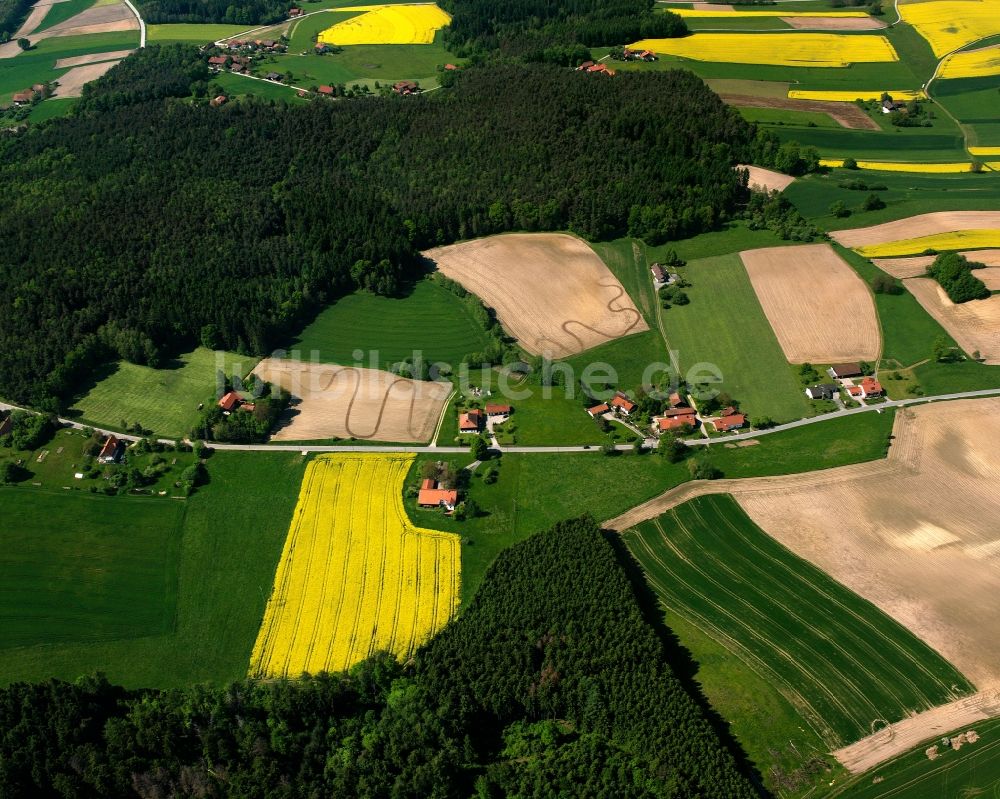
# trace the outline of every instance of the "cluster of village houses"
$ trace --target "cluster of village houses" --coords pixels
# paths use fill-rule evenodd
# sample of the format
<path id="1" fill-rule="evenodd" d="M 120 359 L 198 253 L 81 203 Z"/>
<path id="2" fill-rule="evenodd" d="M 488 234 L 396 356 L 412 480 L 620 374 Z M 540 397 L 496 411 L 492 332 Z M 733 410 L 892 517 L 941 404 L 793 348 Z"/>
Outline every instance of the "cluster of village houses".
<path id="1" fill-rule="evenodd" d="M 701 420 L 718 432 L 727 432 L 745 427 L 747 423 L 746 416 L 733 407 L 728 407 L 722 410 L 719 416 L 700 420 L 696 411 L 679 392 L 674 392 L 669 396 L 668 407 L 652 419 L 651 428 L 655 434 L 695 429 Z M 610 419 L 616 416 L 624 418 L 630 417 L 637 406 L 625 393 L 617 392 L 610 400 L 587 409 L 587 413 L 593 418 L 603 417 Z"/>
<path id="2" fill-rule="evenodd" d="M 805 394 L 812 400 L 832 400 L 839 395 L 841 388 L 845 390 L 849 397 L 859 402 L 868 399 L 883 397 L 885 392 L 881 384 L 875 377 L 863 375 L 861 367 L 858 363 L 834 364 L 827 372 L 835 382 L 818 384 L 805 388 Z M 861 379 L 855 383 L 856 377 Z"/>

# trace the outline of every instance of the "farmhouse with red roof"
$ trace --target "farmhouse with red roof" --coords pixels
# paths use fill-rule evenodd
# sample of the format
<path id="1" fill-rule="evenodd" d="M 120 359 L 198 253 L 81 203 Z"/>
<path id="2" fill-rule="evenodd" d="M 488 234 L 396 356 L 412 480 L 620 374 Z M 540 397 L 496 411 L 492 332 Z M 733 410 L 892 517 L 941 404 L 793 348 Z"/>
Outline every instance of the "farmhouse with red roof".
<path id="1" fill-rule="evenodd" d="M 478 409 L 474 409 L 459 415 L 459 429 L 460 433 L 478 433 L 482 428 L 484 417 L 483 412 Z"/>
<path id="2" fill-rule="evenodd" d="M 97 460 L 99 463 L 106 464 L 116 463 L 120 457 L 121 453 L 121 442 L 113 435 L 109 435 L 102 447 L 98 455 Z"/>
<path id="3" fill-rule="evenodd" d="M 418 495 L 417 504 L 421 507 L 443 507 L 448 511 L 453 511 L 458 501 L 458 492 L 454 489 L 444 489 L 439 487 L 437 482 L 427 477 L 422 483 Z"/>
<path id="4" fill-rule="evenodd" d="M 860 381 L 861 393 L 862 398 L 876 397 L 880 397 L 884 395 L 884 390 L 879 381 L 875 377 L 867 376 Z"/>
<path id="5" fill-rule="evenodd" d="M 236 391 L 228 391 L 218 402 L 218 406 L 227 414 L 238 408 L 242 402 L 242 399 Z"/>
<path id="6" fill-rule="evenodd" d="M 746 415 L 734 412 L 728 415 L 708 420 L 715 428 L 717 432 L 726 432 L 744 427 L 746 423 Z"/>

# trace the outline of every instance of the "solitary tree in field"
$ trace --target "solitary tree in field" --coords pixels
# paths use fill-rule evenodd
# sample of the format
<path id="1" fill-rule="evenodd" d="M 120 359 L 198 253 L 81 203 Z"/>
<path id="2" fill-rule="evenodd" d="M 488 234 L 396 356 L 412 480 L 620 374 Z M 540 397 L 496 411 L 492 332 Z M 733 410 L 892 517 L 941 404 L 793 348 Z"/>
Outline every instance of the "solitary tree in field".
<path id="1" fill-rule="evenodd" d="M 487 459 L 489 453 L 488 444 L 482 436 L 477 436 L 471 441 L 470 451 L 476 461 L 482 461 Z"/>
<path id="2" fill-rule="evenodd" d="M 21 50 L 26 51 L 31 48 L 31 44 L 29 39 L 25 38 L 20 38 L 16 41 Z"/>
<path id="3" fill-rule="evenodd" d="M 934 360 L 940 362 L 946 360 L 950 354 L 950 347 L 947 340 L 944 336 L 938 336 L 934 342 L 932 352 Z"/>

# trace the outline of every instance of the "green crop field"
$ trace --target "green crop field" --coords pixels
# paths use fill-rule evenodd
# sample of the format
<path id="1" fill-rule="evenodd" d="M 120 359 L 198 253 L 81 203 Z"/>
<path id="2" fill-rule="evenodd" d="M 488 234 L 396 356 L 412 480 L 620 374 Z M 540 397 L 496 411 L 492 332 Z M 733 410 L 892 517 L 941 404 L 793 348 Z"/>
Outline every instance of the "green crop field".
<path id="1" fill-rule="evenodd" d="M 761 531 L 730 496 L 710 496 L 692 500 L 625 533 L 625 539 L 666 611 L 668 627 L 676 614 L 725 647 L 733 660 L 775 685 L 796 711 L 801 723 L 785 722 L 791 731 L 805 724 L 829 748 L 865 737 L 876 719 L 893 721 L 972 691 L 972 685 L 947 662 L 888 616 L 785 548 Z M 754 740 L 756 713 L 735 718 L 725 706 L 715 705 L 750 740 Z"/>
<path id="2" fill-rule="evenodd" d="M 363 12 L 341 12 L 333 10 L 322 13 L 314 14 L 291 23 L 288 49 L 288 53 L 295 53 L 312 52 L 319 33 L 332 26 L 358 15 Z"/>
<path id="3" fill-rule="evenodd" d="M 12 648 L 78 644 L 164 635 L 172 629 L 175 620 L 178 566 L 184 508 L 182 503 L 129 497 L 108 498 L 87 493 L 33 490 L 29 487 L 0 488 L 0 500 L 5 520 L 0 529 L 0 614 L 0 664 L 7 660 L 5 653 Z"/>
<path id="4" fill-rule="evenodd" d="M 304 104 L 310 100 L 298 97 L 296 90 L 289 86 L 262 80 L 257 80 L 230 73 L 221 73 L 213 76 L 211 80 L 212 84 L 218 84 L 226 94 L 238 96 L 253 96 L 273 100 L 283 101 L 292 104 Z"/>
<path id="5" fill-rule="evenodd" d="M 690 305 L 673 307 L 663 312 L 663 324 L 670 349 L 677 352 L 683 374 L 699 363 L 714 364 L 722 374 L 722 382 L 715 387 L 730 394 L 751 417 L 769 416 L 776 421 L 782 422 L 810 415 L 812 408 L 788 364 L 758 301 L 741 260 L 737 253 L 689 262 L 682 270 L 683 275 L 692 285 L 686 291 L 690 298 Z"/>
<path id="6" fill-rule="evenodd" d="M 963 745 L 957 752 L 939 745 L 939 757 L 932 762 L 925 754 L 926 747 L 938 741 L 929 742 L 900 757 L 882 765 L 834 790 L 830 795 L 852 799 L 972 799 L 976 797 L 996 797 L 1000 792 L 1000 718 L 975 723 L 966 729 L 974 729 L 980 736 L 979 742 Z"/>
<path id="7" fill-rule="evenodd" d="M 743 118 L 749 121 L 768 126 L 784 126 L 830 128 L 841 129 L 840 125 L 828 114 L 812 111 L 797 111 L 780 109 L 747 107 L 738 107 L 738 111 Z"/>
<path id="8" fill-rule="evenodd" d="M 481 467 L 470 477 L 470 495 L 483 511 L 475 518 L 460 522 L 437 511 L 417 509 L 411 500 L 404 501 L 407 513 L 416 525 L 462 534 L 462 598 L 468 602 L 477 588 L 487 567 L 503 549 L 566 518 L 590 512 L 597 520 L 607 520 L 691 478 L 686 463 L 670 464 L 655 454 L 606 456 L 596 452 L 506 454 L 498 461 L 499 479 L 489 486 L 481 479 L 486 467 Z M 709 459 L 726 477 L 741 478 L 804 472 L 885 458 L 895 413 L 891 411 L 843 417 L 761 437 L 757 446 L 732 448 L 716 445 L 709 448 Z M 419 454 L 406 482 L 416 484 L 423 461 L 445 458 L 460 468 L 471 462 L 471 455 Z M 516 401 L 514 418 L 523 425 L 520 407 Z"/>
<path id="9" fill-rule="evenodd" d="M 75 403 L 67 415 L 80 421 L 111 429 L 123 429 L 123 421 L 130 425 L 137 423 L 161 436 L 186 436 L 199 415 L 198 404 L 212 401 L 215 396 L 217 371 L 221 367 L 229 377 L 238 372 L 244 378 L 260 359 L 200 348 L 191 353 L 182 356 L 168 368 L 155 369 L 124 362 L 111 366 Z"/>
<path id="10" fill-rule="evenodd" d="M 939 162 L 968 160 L 960 129 L 940 115 L 931 128 L 901 128 L 880 131 L 852 130 L 841 128 L 810 128 L 798 126 L 775 126 L 770 128 L 782 141 L 797 141 L 800 145 L 815 147 L 822 156 L 832 158 L 853 157 L 859 160 L 914 161 Z"/>
<path id="11" fill-rule="evenodd" d="M 414 284 L 409 294 L 401 298 L 389 298 L 361 292 L 345 296 L 318 315 L 288 347 L 289 351 L 299 351 L 301 359 L 315 358 L 322 362 L 384 367 L 414 356 L 414 351 L 420 352 L 426 362 L 444 362 L 456 368 L 465 355 L 482 350 L 487 341 L 485 330 L 469 313 L 460 298 L 431 279 L 423 279 Z M 360 361 L 355 351 L 363 352 Z"/>
<path id="12" fill-rule="evenodd" d="M 175 43 L 186 43 L 202 45 L 245 32 L 252 26 L 240 25 L 185 23 L 174 24 L 153 24 L 147 26 L 147 41 L 152 44 Z"/>
<path id="13" fill-rule="evenodd" d="M 69 680 L 101 670 L 113 681 L 129 686 L 171 687 L 206 682 L 218 684 L 244 677 L 297 496 L 306 459 L 291 453 L 257 453 L 253 456 L 218 452 L 207 462 L 211 482 L 186 501 L 52 492 L 24 487 L 0 490 L 4 519 L 28 520 L 18 528 L 5 521 L 0 532 L 4 586 L 16 585 L 16 592 L 3 591 L 0 632 L 0 683 L 56 677 Z"/>

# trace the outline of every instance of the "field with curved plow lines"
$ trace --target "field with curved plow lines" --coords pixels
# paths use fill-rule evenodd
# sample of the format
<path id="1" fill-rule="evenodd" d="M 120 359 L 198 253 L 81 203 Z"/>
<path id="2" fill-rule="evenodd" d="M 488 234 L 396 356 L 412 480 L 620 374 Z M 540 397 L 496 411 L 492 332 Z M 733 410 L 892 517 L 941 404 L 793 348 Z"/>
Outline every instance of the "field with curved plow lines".
<path id="1" fill-rule="evenodd" d="M 304 673 L 342 671 L 378 651 L 389 651 L 403 659 L 449 621 L 457 606 L 459 594 L 459 539 L 455 535 L 416 528 L 406 518 L 401 499 L 403 481 L 413 459 L 411 454 L 363 454 L 320 456 L 308 465 L 248 671 L 257 677 L 296 677 Z"/>
<path id="2" fill-rule="evenodd" d="M 720 644 L 747 669 L 776 687 L 829 747 L 871 734 L 873 722 L 900 720 L 908 714 L 940 704 L 972 688 L 957 670 L 898 623 L 818 569 L 805 562 L 759 529 L 730 495 L 702 497 L 683 503 L 657 518 L 642 522 L 624 534 L 626 543 L 640 563 L 670 620 L 675 614 Z"/>

